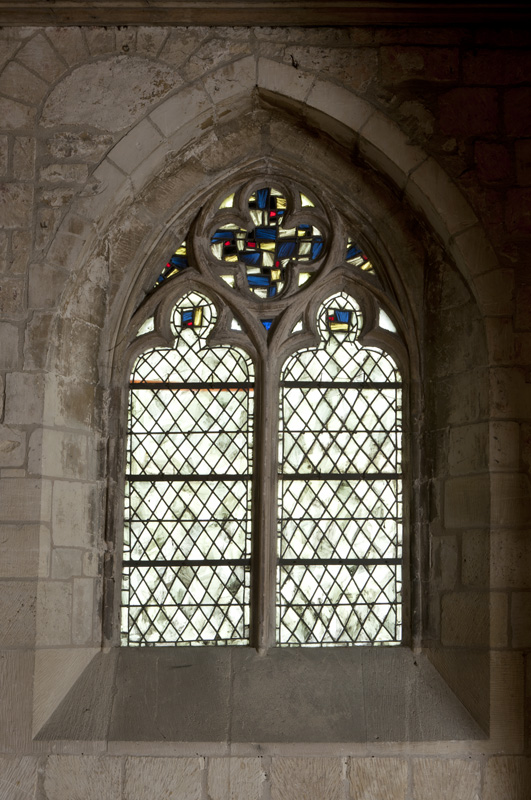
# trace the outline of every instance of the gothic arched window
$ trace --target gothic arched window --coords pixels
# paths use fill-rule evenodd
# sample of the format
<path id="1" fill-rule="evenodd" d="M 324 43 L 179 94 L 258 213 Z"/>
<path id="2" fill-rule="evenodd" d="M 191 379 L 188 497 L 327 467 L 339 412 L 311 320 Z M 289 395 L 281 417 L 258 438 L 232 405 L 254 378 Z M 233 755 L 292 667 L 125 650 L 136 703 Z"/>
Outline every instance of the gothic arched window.
<path id="1" fill-rule="evenodd" d="M 128 645 L 211 644 L 251 644 L 263 650 L 273 645 L 397 644 L 401 642 L 402 572 L 402 421 L 401 379 L 397 356 L 401 346 L 384 280 L 352 236 L 339 210 L 322 204 L 316 195 L 279 178 L 248 180 L 202 211 L 137 313 L 138 334 L 132 346 L 127 441 L 122 598 L 122 643 Z"/>

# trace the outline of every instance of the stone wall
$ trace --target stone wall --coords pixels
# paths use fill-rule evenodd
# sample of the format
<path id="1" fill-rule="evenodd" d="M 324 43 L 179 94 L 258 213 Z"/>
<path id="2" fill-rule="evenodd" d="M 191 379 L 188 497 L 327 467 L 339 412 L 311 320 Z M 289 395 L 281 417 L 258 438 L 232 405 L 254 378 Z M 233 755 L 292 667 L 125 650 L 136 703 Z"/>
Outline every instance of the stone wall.
<path id="1" fill-rule="evenodd" d="M 531 54 L 524 30 L 361 28 L 83 28 L 7 28 L 0 31 L 0 454 L 0 682 L 0 796 L 14 800 L 77 800 L 161 797 L 206 800 L 323 800 L 527 799 L 531 791 L 529 750 L 531 563 L 529 472 L 531 465 L 531 289 L 529 245 L 531 233 Z M 97 733 L 48 738 L 41 733 L 100 650 L 116 643 L 112 614 L 114 534 L 123 395 L 122 341 L 138 303 L 210 192 L 251 166 L 273 164 L 345 198 L 347 215 L 384 265 L 408 327 L 417 438 L 412 454 L 411 584 L 415 651 L 423 649 L 486 733 L 481 739 L 300 743 L 210 743 L 113 740 L 99 723 Z M 433 706 L 429 725 L 446 720 L 447 708 Z"/>

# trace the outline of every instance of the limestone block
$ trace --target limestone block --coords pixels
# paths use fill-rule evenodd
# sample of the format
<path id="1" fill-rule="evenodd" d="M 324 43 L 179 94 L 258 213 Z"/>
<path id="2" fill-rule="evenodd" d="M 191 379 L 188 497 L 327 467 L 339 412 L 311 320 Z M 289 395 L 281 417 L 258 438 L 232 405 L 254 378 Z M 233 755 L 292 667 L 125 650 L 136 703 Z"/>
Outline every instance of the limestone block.
<path id="1" fill-rule="evenodd" d="M 36 757 L 28 756 L 15 757 L 3 756 L 0 759 L 0 796 L 6 800 L 32 800 L 36 796 L 38 760 Z"/>
<path id="2" fill-rule="evenodd" d="M 7 581 L 3 584 L 0 594 L 0 640 L 5 647 L 30 647 L 34 645 L 35 635 L 36 594 L 37 588 L 36 582 Z"/>
<path id="3" fill-rule="evenodd" d="M 38 585 L 37 600 L 36 625 L 37 626 L 36 639 L 37 646 L 43 647 L 68 645 L 71 641 L 72 589 L 71 583 L 62 581 L 40 581 Z"/>
<path id="4" fill-rule="evenodd" d="M 94 580 L 90 578 L 76 578 L 73 582 L 73 602 L 72 625 L 72 640 L 74 644 L 81 645 L 85 645 L 90 644 L 93 636 L 94 614 Z"/>
<path id="5" fill-rule="evenodd" d="M 45 128 L 57 125 L 84 125 L 110 131 L 118 131 L 132 124 L 139 119 L 150 105 L 164 97 L 183 82 L 166 66 L 136 57 L 118 56 L 111 59 L 83 65 L 77 68 L 54 89 L 46 101 L 42 115 L 42 123 Z"/>
<path id="6" fill-rule="evenodd" d="M 361 128 L 360 149 L 364 155 L 381 169 L 388 173 L 398 186 L 405 185 L 406 176 L 418 167 L 426 158 L 425 152 L 419 147 L 412 145 L 398 125 L 380 113 L 375 112 Z"/>
<path id="7" fill-rule="evenodd" d="M 31 434 L 29 446 L 28 467 L 30 473 L 59 478 L 82 479 L 87 477 L 88 468 L 87 455 L 87 438 L 84 434 L 71 433 L 50 429 L 38 429 Z"/>
<path id="8" fill-rule="evenodd" d="M 524 664 L 522 653 L 492 650 L 491 655 L 490 678 L 490 731 L 491 741 L 497 748 L 498 752 L 521 752 L 523 745 L 524 722 L 523 718 L 524 698 Z"/>
<path id="9" fill-rule="evenodd" d="M 141 26 L 137 28 L 137 37 L 136 50 L 137 54 L 141 54 L 152 57 L 158 55 L 159 52 L 168 35 L 168 29 L 160 27 L 143 27 Z"/>
<path id="10" fill-rule="evenodd" d="M 227 62 L 231 62 L 235 63 L 239 60 L 250 54 L 250 47 L 248 42 L 228 39 L 223 40 L 217 39 L 210 39 L 199 46 L 181 69 L 182 73 L 188 81 L 192 81 L 203 76 L 207 73 L 215 70 Z"/>
<path id="11" fill-rule="evenodd" d="M 480 762 L 462 759 L 451 759 L 424 758 L 412 760 L 413 773 L 413 800 L 456 800 L 460 798 L 467 798 L 467 800 L 480 800 Z"/>
<path id="12" fill-rule="evenodd" d="M 0 425 L 0 467 L 15 467 L 22 466 L 25 460 L 26 450 L 25 444 L 26 436 L 24 432 L 5 425 Z"/>
<path id="13" fill-rule="evenodd" d="M 451 475 L 463 475 L 468 473 L 485 471 L 488 467 L 488 443 L 489 431 L 487 423 L 478 423 L 473 425 L 454 427 L 450 429 L 448 455 L 448 462 Z"/>
<path id="14" fill-rule="evenodd" d="M 115 145 L 108 155 L 111 160 L 127 174 L 131 173 L 134 169 L 158 147 L 162 140 L 160 133 L 153 126 L 148 119 L 144 119 L 139 123 Z"/>
<path id="15" fill-rule="evenodd" d="M 83 575 L 94 578 L 98 577 L 101 573 L 101 559 L 98 553 L 91 551 L 86 551 L 83 556 Z"/>
<path id="16" fill-rule="evenodd" d="M 15 522 L 36 522 L 49 520 L 51 508 L 51 482 L 18 477 L 2 480 L 0 484 L 0 519 Z"/>
<path id="17" fill-rule="evenodd" d="M 5 370 L 11 370 L 19 367 L 19 331 L 18 327 L 9 323 L 0 322 L 0 340 L 2 343 L 0 350 L 0 369 Z"/>
<path id="18" fill-rule="evenodd" d="M 130 28 L 129 26 L 118 26 L 115 31 L 116 46 L 116 51 L 126 53 L 132 54 L 136 52 L 136 31 L 134 27 Z"/>
<path id="19" fill-rule="evenodd" d="M 497 756 L 489 759 L 486 766 L 484 792 L 483 800 L 528 800 L 531 783 L 531 758 L 512 756 Z"/>
<path id="20" fill-rule="evenodd" d="M 0 216 L 3 226 L 7 228 L 17 228 L 24 227 L 29 224 L 33 201 L 33 186 L 21 183 L 4 183 L 0 185 Z"/>
<path id="21" fill-rule="evenodd" d="M 263 784 L 265 779 L 261 758 L 210 758 L 208 765 L 208 792 L 209 800 L 261 800 Z"/>
<path id="22" fill-rule="evenodd" d="M 457 264 L 462 270 L 464 274 L 478 275 L 490 271 L 499 267 L 496 254 L 486 237 L 483 228 L 477 226 L 459 233 L 449 244 L 449 249 Z"/>
<path id="23" fill-rule="evenodd" d="M 293 68 L 293 66 L 261 57 L 258 61 L 257 83 L 259 87 L 294 99 L 302 102 L 306 97 L 315 80 L 315 76 L 305 71 Z"/>
<path id="24" fill-rule="evenodd" d="M 48 348 L 48 338 L 51 324 L 53 317 L 52 313 L 42 312 L 44 313 L 33 313 L 31 320 L 26 327 L 25 331 L 24 350 L 24 368 L 29 370 L 38 369 L 43 369 L 46 363 Z"/>
<path id="25" fill-rule="evenodd" d="M 15 274 L 24 274 L 26 271 L 31 250 L 32 244 L 32 236 L 30 230 L 16 230 L 12 232 L 12 259 L 11 272 Z"/>
<path id="26" fill-rule="evenodd" d="M 48 533 L 46 529 L 38 525 L 2 525 L 0 532 L 0 578 L 35 578 L 40 572 L 39 568 L 40 550 L 41 544 L 46 550 L 46 537 Z"/>
<path id="27" fill-rule="evenodd" d="M 4 411 L 5 389 L 5 383 L 3 375 L 0 375 L 0 420 L 3 416 Z"/>
<path id="28" fill-rule="evenodd" d="M 342 760 L 338 758 L 286 758 L 276 757 L 272 759 L 271 772 L 271 800 L 324 800 L 343 800 Z"/>
<path id="29" fill-rule="evenodd" d="M 28 286 L 28 304 L 30 309 L 42 309 L 55 307 L 58 303 L 68 277 L 67 271 L 62 268 L 58 268 L 42 261 L 39 261 L 29 265 Z"/>
<path id="30" fill-rule="evenodd" d="M 201 800 L 202 794 L 202 761 L 198 758 L 169 758 L 131 757 L 126 759 L 125 770 L 124 800 L 151 800 L 155 797 L 167 800 Z"/>
<path id="31" fill-rule="evenodd" d="M 117 203 L 129 193 L 129 185 L 122 171 L 106 159 L 100 165 L 91 176 L 90 180 L 74 206 L 76 213 L 83 217 L 101 222 L 104 216 L 107 205 L 112 204 L 114 210 Z"/>
<path id="32" fill-rule="evenodd" d="M 91 426 L 96 398 L 96 389 L 94 385 L 77 380 L 71 381 L 60 376 L 47 375 L 46 411 L 51 415 L 46 417 L 52 420 L 55 425 L 76 428 L 86 429 Z"/>
<path id="33" fill-rule="evenodd" d="M 48 153 L 54 158 L 63 159 L 76 158 L 83 159 L 89 162 L 98 162 L 112 145 L 114 141 L 114 137 L 109 134 L 97 134 L 84 131 L 80 133 L 68 132 L 63 132 L 52 134 L 48 140 L 46 145 Z"/>
<path id="34" fill-rule="evenodd" d="M 37 105 L 43 98 L 49 88 L 48 84 L 22 66 L 16 62 L 10 62 L 0 76 L 0 90 L 2 93 L 20 101 Z"/>
<path id="35" fill-rule="evenodd" d="M 65 65 L 56 54 L 48 41 L 41 33 L 37 33 L 17 54 L 17 59 L 21 61 L 27 67 L 49 82 L 53 82 L 62 74 L 65 69 Z"/>
<path id="36" fill-rule="evenodd" d="M 380 48 L 382 79 L 388 83 L 397 83 L 405 81 L 419 79 L 427 81 L 456 81 L 458 77 L 459 61 L 459 51 L 455 48 L 437 48 L 391 46 Z"/>
<path id="37" fill-rule="evenodd" d="M 89 548 L 91 543 L 91 511 L 90 506 L 92 487 L 88 484 L 69 481 L 54 481 L 53 494 L 52 525 L 52 533 L 54 546 Z"/>
<path id="38" fill-rule="evenodd" d="M 484 527 L 489 524 L 490 519 L 489 508 L 489 477 L 485 474 L 459 477 L 449 479 L 445 482 L 444 515 L 445 524 L 449 528 L 467 527 L 472 528 Z"/>
<path id="39" fill-rule="evenodd" d="M 325 79 L 330 78 L 334 81 L 340 82 L 359 92 L 364 92 L 376 81 L 378 73 L 378 54 L 376 49 L 367 47 L 361 48 L 350 47 L 343 49 L 333 49 L 304 45 L 294 47 L 290 46 L 285 52 L 285 60 L 295 69 L 293 62 L 302 70 L 316 72 Z"/>
<path id="40" fill-rule="evenodd" d="M 66 580 L 74 576 L 80 576 L 82 572 L 82 567 L 83 551 L 79 549 L 55 547 L 52 554 L 51 575 L 52 579 Z"/>
<path id="41" fill-rule="evenodd" d="M 49 262 L 55 266 L 67 269 L 71 269 L 75 267 L 79 255 L 85 243 L 84 238 L 60 229 L 52 241 L 47 257 Z"/>
<path id="42" fill-rule="evenodd" d="M 418 168 L 414 170 L 406 187 L 406 192 L 414 206 L 422 208 L 428 219 L 445 243 L 453 236 L 477 223 L 477 217 L 463 195 L 447 174 L 434 159 L 428 157 Z"/>
<path id="43" fill-rule="evenodd" d="M 72 66 L 86 59 L 89 55 L 82 27 L 70 27 L 47 28 L 46 33 L 47 37 L 50 41 L 55 49 L 65 61 L 68 65 Z"/>
<path id="44" fill-rule="evenodd" d="M 475 647 L 489 644 L 489 595 L 470 591 L 472 592 L 457 592 L 444 595 L 442 599 L 442 623 L 441 637 L 443 645 Z"/>
<path id="45" fill-rule="evenodd" d="M 531 589 L 531 530 L 508 530 L 506 531 L 492 531 L 490 541 L 490 566 L 491 584 L 493 588 Z"/>
<path id="46" fill-rule="evenodd" d="M 102 800 L 102 798 L 118 798 L 122 796 L 121 765 L 120 760 L 115 758 L 81 755 L 50 755 L 46 761 L 44 784 L 44 791 L 46 800 Z"/>
<path id="47" fill-rule="evenodd" d="M 406 800 L 407 794 L 408 776 L 407 761 L 396 758 L 372 758 L 351 758 L 349 768 L 350 795 L 353 800 Z"/>
<path id="48" fill-rule="evenodd" d="M 26 424 L 37 423 L 42 420 L 44 393 L 44 380 L 42 375 L 30 373 L 8 373 L 6 383 L 6 399 L 5 420 L 6 424 Z"/>
<path id="49" fill-rule="evenodd" d="M 487 347 L 490 362 L 502 365 L 514 363 L 516 351 L 516 338 L 514 334 L 514 323 L 512 317 L 495 316 L 484 318 L 484 324 L 487 341 Z"/>
<path id="50" fill-rule="evenodd" d="M 10 280 L 4 279 L 0 285 L 0 314 L 6 317 L 19 317 L 25 314 L 26 308 L 25 292 L 23 280 Z"/>
<path id="51" fill-rule="evenodd" d="M 0 118 L 3 122 L 3 127 L 11 130 L 30 127 L 34 121 L 36 112 L 34 108 L 17 102 L 9 98 L 0 97 Z"/>
<path id="52" fill-rule="evenodd" d="M 88 170 L 86 164 L 71 163 L 66 164 L 51 164 L 40 169 L 40 181 L 46 183 L 83 183 L 87 180 Z"/>
<path id="53" fill-rule="evenodd" d="M 515 648 L 524 648 L 531 647 L 531 592 L 513 592 L 512 596 L 511 609 L 512 645 Z"/>
<path id="54" fill-rule="evenodd" d="M 307 99 L 307 104 L 332 117 L 355 131 L 359 131 L 374 111 L 373 106 L 345 89 L 325 82 L 317 80 Z"/>
<path id="55" fill-rule="evenodd" d="M 462 560 L 461 573 L 462 583 L 466 586 L 472 586 L 485 588 L 489 585 L 490 567 L 490 542 L 488 530 L 475 530 L 462 533 Z"/>
<path id="56" fill-rule="evenodd" d="M 193 121 L 201 122 L 208 113 L 212 113 L 212 102 L 203 89 L 194 86 L 190 86 L 183 89 L 177 94 L 169 98 L 161 104 L 151 113 L 150 118 L 165 136 L 169 136 L 185 125 Z"/>
<path id="57" fill-rule="evenodd" d="M 84 29 L 86 39 L 89 49 L 91 55 L 96 55 L 115 52 L 115 28 L 111 27 L 91 26 Z"/>
<path id="58" fill-rule="evenodd" d="M 218 70 L 204 79 L 204 86 L 215 104 L 226 102 L 236 95 L 249 93 L 256 84 L 256 63 L 254 58 L 250 56 L 233 62 Z"/>
<path id="59" fill-rule="evenodd" d="M 13 155 L 13 174 L 18 179 L 31 179 L 34 177 L 35 165 L 35 159 L 36 139 L 29 137 L 17 137 L 14 142 Z"/>
<path id="60" fill-rule="evenodd" d="M 531 520 L 531 499 L 529 482 L 527 476 L 517 473 L 494 473 L 491 477 L 491 518 L 493 524 L 506 527 L 530 524 Z"/>

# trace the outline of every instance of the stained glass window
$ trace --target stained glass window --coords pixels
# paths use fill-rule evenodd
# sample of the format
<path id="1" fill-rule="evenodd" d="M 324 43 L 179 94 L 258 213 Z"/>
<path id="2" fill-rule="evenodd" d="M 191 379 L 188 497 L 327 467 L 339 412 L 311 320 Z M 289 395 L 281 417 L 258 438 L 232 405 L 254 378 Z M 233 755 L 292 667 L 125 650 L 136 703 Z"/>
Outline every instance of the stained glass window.
<path id="1" fill-rule="evenodd" d="M 357 338 L 361 320 L 360 308 L 344 292 L 328 300 L 318 313 L 320 346 L 298 351 L 285 362 L 281 377 L 281 416 L 279 440 L 278 593 L 278 639 L 280 644 L 299 645 L 368 643 L 399 643 L 400 637 L 401 549 L 401 398 L 400 375 L 391 357 L 375 347 L 362 347 Z"/>
<path id="2" fill-rule="evenodd" d="M 173 322 L 176 338 L 174 347 L 148 350 L 137 359 L 131 376 L 128 431 L 122 605 L 122 644 L 192 644 L 247 643 L 249 634 L 250 534 L 252 480 L 253 364 L 243 352 L 233 347 L 207 348 L 205 341 L 215 322 L 215 308 L 206 297 L 194 293 L 182 299 L 173 312 Z"/>
<path id="3" fill-rule="evenodd" d="M 147 298 L 145 315 L 138 315 L 130 380 L 126 462 L 122 596 L 122 643 L 128 645 L 196 645 L 311 646 L 399 644 L 402 637 L 402 374 L 388 342 L 401 340 L 391 298 L 384 304 L 385 289 L 372 260 L 345 223 L 335 228 L 321 200 L 313 192 L 279 181 L 275 188 L 259 177 L 218 197 L 174 250 Z M 277 619 L 273 640 L 268 619 Z M 275 562 L 270 568 L 265 561 L 275 551 Z"/>

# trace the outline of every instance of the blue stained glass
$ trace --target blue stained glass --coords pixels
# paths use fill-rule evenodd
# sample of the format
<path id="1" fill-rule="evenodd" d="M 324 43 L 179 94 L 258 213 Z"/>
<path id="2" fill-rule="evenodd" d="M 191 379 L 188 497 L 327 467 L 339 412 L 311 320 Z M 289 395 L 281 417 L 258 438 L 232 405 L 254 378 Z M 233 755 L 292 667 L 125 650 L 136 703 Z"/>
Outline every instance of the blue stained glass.
<path id="1" fill-rule="evenodd" d="M 268 330 L 271 328 L 273 321 L 273 319 L 262 319 L 261 322 L 265 329 Z"/>
<path id="2" fill-rule="evenodd" d="M 277 254 L 279 259 L 288 258 L 296 253 L 296 243 L 291 241 L 281 242 L 277 249 Z"/>
<path id="3" fill-rule="evenodd" d="M 250 286 L 267 287 L 270 285 L 270 280 L 269 276 L 255 275 L 248 275 L 248 282 Z"/>
<path id="4" fill-rule="evenodd" d="M 183 327 L 191 327 L 193 323 L 193 310 L 183 310 L 181 313 L 181 319 Z"/>
<path id="5" fill-rule="evenodd" d="M 317 259 L 320 254 L 323 248 L 323 241 L 315 241 L 315 239 L 312 243 L 311 248 L 311 254 L 312 260 Z"/>
<path id="6" fill-rule="evenodd" d="M 354 245 L 347 248 L 347 260 L 351 259 L 352 258 L 357 255 L 361 254 L 361 249 L 356 245 Z"/>
<path id="7" fill-rule="evenodd" d="M 277 236 L 276 228 L 264 228 L 260 227 L 255 230 L 256 239 L 262 240 L 275 241 Z"/>
<path id="8" fill-rule="evenodd" d="M 261 253 L 257 252 L 251 253 L 244 253 L 241 255 L 241 259 L 245 264 L 250 265 L 259 265 L 261 257 Z"/>
<path id="9" fill-rule="evenodd" d="M 174 267 L 182 269 L 188 267 L 188 261 L 186 256 L 181 256 L 175 255 L 171 257 L 169 264 Z"/>
<path id="10" fill-rule="evenodd" d="M 259 209 L 266 209 L 269 195 L 269 188 L 264 188 L 260 189 L 256 192 L 257 204 Z"/>
<path id="11" fill-rule="evenodd" d="M 232 239 L 234 235 L 230 232 L 221 230 L 218 230 L 213 234 L 211 239 L 212 243 L 226 239 Z"/>

